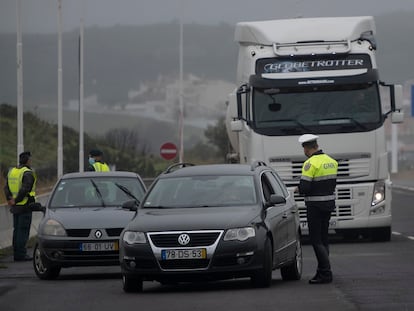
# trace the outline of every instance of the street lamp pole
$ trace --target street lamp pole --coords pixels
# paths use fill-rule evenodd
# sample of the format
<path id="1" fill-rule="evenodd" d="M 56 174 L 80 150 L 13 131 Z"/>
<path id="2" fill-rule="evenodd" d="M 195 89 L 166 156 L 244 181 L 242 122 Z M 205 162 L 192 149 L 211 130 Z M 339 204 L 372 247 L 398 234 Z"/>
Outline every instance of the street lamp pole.
<path id="1" fill-rule="evenodd" d="M 21 0 L 16 0 L 17 12 L 17 48 L 16 52 L 17 62 L 16 61 L 17 67 L 17 163 L 19 163 L 19 154 L 24 151 L 23 132 L 23 71 L 22 48 L 22 41 L 21 18 Z"/>
<path id="2" fill-rule="evenodd" d="M 62 37 L 62 0 L 58 0 L 58 136 L 57 159 L 57 177 L 60 178 L 63 174 L 63 129 L 62 96 Z"/>
<path id="3" fill-rule="evenodd" d="M 80 82 L 79 89 L 79 172 L 84 172 L 84 88 L 83 65 L 84 59 L 83 59 L 84 27 L 84 21 L 82 16 L 80 24 L 79 54 L 79 84 Z"/>
<path id="4" fill-rule="evenodd" d="M 184 114 L 183 91 L 183 17 L 182 19 L 183 11 L 183 1 L 181 0 L 181 4 L 180 9 L 181 9 L 180 20 L 180 28 L 179 51 L 179 161 L 181 164 L 184 160 L 184 142 L 183 144 L 184 136 Z"/>

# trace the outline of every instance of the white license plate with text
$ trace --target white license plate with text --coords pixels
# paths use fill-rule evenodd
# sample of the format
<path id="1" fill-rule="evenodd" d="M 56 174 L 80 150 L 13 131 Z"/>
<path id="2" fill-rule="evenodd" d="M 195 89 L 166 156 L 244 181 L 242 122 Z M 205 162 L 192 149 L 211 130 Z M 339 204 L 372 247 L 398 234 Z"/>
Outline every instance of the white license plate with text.
<path id="1" fill-rule="evenodd" d="M 162 260 L 168 260 L 187 259 L 205 259 L 206 257 L 206 249 L 204 248 L 200 248 L 198 249 L 174 249 L 162 250 L 161 255 Z"/>
<path id="2" fill-rule="evenodd" d="M 95 243 L 81 243 L 80 246 L 80 250 L 84 252 L 95 251 L 115 251 L 119 250 L 118 242 L 97 242 Z"/>

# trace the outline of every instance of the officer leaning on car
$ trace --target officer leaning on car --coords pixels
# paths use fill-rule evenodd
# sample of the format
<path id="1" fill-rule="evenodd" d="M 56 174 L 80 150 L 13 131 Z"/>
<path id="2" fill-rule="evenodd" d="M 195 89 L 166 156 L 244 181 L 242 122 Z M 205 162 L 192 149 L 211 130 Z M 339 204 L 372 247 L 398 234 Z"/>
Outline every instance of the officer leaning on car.
<path id="1" fill-rule="evenodd" d="M 30 204 L 35 202 L 35 190 L 37 177 L 31 166 L 31 153 L 27 151 L 19 154 L 19 165 L 10 169 L 8 173 L 4 191 L 10 210 L 13 215 L 13 243 L 14 261 L 28 261 L 32 259 L 27 253 L 26 246 L 29 236 L 32 218 L 32 211 L 29 206 Z"/>
<path id="2" fill-rule="evenodd" d="M 88 158 L 89 164 L 88 171 L 92 171 L 103 172 L 110 171 L 110 169 L 108 165 L 103 161 L 103 153 L 101 150 L 97 149 L 91 149 L 89 153 L 89 160 Z"/>
<path id="3" fill-rule="evenodd" d="M 301 143 L 305 154 L 308 158 L 304 163 L 302 169 L 302 173 L 299 185 L 296 190 L 303 196 L 307 210 L 307 221 L 310 240 L 316 256 L 318 264 L 316 275 L 308 282 L 312 284 L 332 283 L 332 275 L 329 257 L 328 232 L 331 213 L 335 208 L 335 192 L 338 162 L 320 150 L 317 142 L 318 136 L 311 134 L 305 134 L 299 137 L 299 143 Z"/>

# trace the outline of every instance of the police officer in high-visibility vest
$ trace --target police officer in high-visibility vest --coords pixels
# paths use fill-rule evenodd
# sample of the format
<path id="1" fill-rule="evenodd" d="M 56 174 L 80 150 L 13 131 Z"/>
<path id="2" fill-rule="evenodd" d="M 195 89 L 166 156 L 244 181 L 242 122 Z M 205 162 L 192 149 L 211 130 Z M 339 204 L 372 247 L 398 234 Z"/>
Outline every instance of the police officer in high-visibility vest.
<path id="1" fill-rule="evenodd" d="M 10 210 L 13 215 L 13 249 L 14 261 L 27 261 L 32 260 L 32 257 L 28 255 L 26 245 L 29 238 L 30 230 L 32 219 L 32 212 L 28 204 L 35 203 L 35 191 L 37 178 L 35 173 L 31 167 L 31 153 L 27 151 L 19 154 L 19 165 L 9 170 L 4 191 Z"/>
<path id="2" fill-rule="evenodd" d="M 305 154 L 308 158 L 304 163 L 302 169 L 302 173 L 298 189 L 299 194 L 303 195 L 307 211 L 307 221 L 310 240 L 316 256 L 318 264 L 316 275 L 308 282 L 312 284 L 332 283 L 332 274 L 329 256 L 328 231 L 331 214 L 335 207 L 335 191 L 338 165 L 337 161 L 332 158 L 320 150 L 317 142 L 318 136 L 311 134 L 305 134 L 299 137 L 299 143 L 301 143 Z"/>
<path id="3" fill-rule="evenodd" d="M 100 150 L 98 149 L 94 149 L 89 152 L 89 166 L 87 170 L 90 171 L 105 172 L 110 171 L 110 169 L 108 165 L 102 160 L 103 154 L 104 153 Z"/>

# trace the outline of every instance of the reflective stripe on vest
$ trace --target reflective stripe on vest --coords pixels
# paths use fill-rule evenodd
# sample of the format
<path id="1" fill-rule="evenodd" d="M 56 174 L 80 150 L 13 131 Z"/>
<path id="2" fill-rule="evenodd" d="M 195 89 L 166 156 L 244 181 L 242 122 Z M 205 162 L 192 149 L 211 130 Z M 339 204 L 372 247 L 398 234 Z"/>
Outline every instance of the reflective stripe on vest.
<path id="1" fill-rule="evenodd" d="M 93 166 L 95 170 L 95 171 L 99 172 L 103 172 L 110 171 L 110 168 L 109 167 L 106 163 L 96 162 L 93 165 Z"/>
<path id="2" fill-rule="evenodd" d="M 308 202 L 313 201 L 328 201 L 335 200 L 335 195 L 327 195 L 325 196 L 308 196 L 304 197 L 304 200 Z"/>
<path id="3" fill-rule="evenodd" d="M 8 174 L 8 184 L 11 194 L 12 192 L 13 198 L 16 198 L 21 187 L 22 183 L 23 176 L 25 172 L 29 171 L 33 172 L 34 178 L 34 182 L 31 190 L 28 194 L 33 197 L 35 196 L 36 174 L 30 169 L 24 166 L 24 167 L 19 168 L 15 167 L 10 170 Z M 28 197 L 26 196 L 23 200 L 15 204 L 18 205 L 24 205 L 28 202 Z"/>

